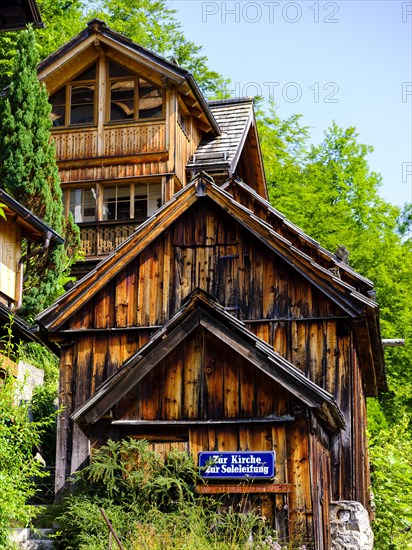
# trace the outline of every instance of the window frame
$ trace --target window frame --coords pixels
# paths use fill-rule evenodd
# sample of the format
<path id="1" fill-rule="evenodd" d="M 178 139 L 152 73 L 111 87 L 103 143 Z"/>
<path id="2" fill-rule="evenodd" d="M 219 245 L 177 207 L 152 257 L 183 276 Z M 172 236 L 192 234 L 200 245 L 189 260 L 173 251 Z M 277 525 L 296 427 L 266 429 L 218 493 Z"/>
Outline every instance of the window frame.
<path id="1" fill-rule="evenodd" d="M 74 219 L 75 213 L 70 210 L 70 195 L 72 191 L 79 190 L 90 190 L 94 188 L 96 193 L 95 204 L 95 220 L 79 222 L 74 221 L 78 226 L 87 225 L 114 224 L 122 225 L 122 223 L 139 222 L 143 222 L 151 216 L 162 206 L 162 181 L 156 179 L 155 181 L 147 180 L 121 183 L 117 181 L 109 181 L 89 184 L 64 186 L 63 191 L 63 200 L 66 219 L 71 211 Z M 129 218 L 117 218 L 117 213 L 115 219 L 104 219 L 104 188 L 116 187 L 129 188 Z M 135 201 L 144 196 L 146 207 L 146 216 L 135 216 Z M 136 188 L 146 186 L 146 194 L 142 195 L 136 193 Z M 157 201 L 157 208 L 153 209 L 153 201 Z M 150 192 L 150 188 L 156 188 L 157 192 Z M 115 212 L 117 212 L 117 189 L 116 192 L 116 203 Z"/>
<path id="2" fill-rule="evenodd" d="M 52 130 L 57 130 L 65 128 L 69 128 L 96 127 L 97 125 L 99 81 L 99 77 L 98 73 L 99 69 L 99 61 L 96 61 L 77 74 L 75 78 L 67 82 L 60 88 L 59 88 L 49 96 L 49 102 L 52 107 L 51 114 L 53 111 L 53 105 L 51 100 L 53 96 L 59 92 L 64 88 L 65 90 L 65 104 L 64 125 L 52 125 Z M 89 122 L 71 123 L 72 107 L 72 90 L 74 86 L 82 86 L 94 85 L 93 98 L 93 121 Z M 78 80 L 78 78 L 81 74 L 90 69 L 94 65 L 96 65 L 96 75 L 95 79 Z"/>
<path id="3" fill-rule="evenodd" d="M 151 121 L 165 120 L 165 92 L 163 88 L 140 74 L 125 68 L 119 63 L 107 57 L 106 76 L 106 91 L 106 115 L 105 119 L 107 124 L 111 125 L 116 124 L 124 124 L 140 122 L 147 123 Z M 112 83 L 121 82 L 125 82 L 128 81 L 134 81 L 134 118 L 111 120 L 111 107 L 112 101 L 111 90 Z M 155 88 L 160 90 L 162 103 L 161 113 L 159 116 L 147 118 L 142 118 L 139 116 L 140 90 L 140 80 L 147 82 Z M 130 75 L 110 77 L 110 62 L 132 73 Z"/>
<path id="4" fill-rule="evenodd" d="M 104 125 L 114 125 L 136 123 L 149 123 L 152 121 L 158 121 L 165 120 L 166 106 L 166 95 L 164 87 L 155 83 L 143 75 L 127 68 L 107 56 L 104 60 L 100 58 L 95 61 L 62 86 L 49 95 L 49 101 L 53 110 L 52 97 L 63 89 L 65 89 L 64 118 L 64 123 L 60 125 L 53 125 L 52 130 L 72 128 L 91 128 L 96 127 L 102 122 L 99 122 L 99 104 L 102 100 L 104 107 L 104 120 L 102 121 Z M 134 112 L 132 118 L 115 119 L 111 120 L 112 91 L 111 87 L 113 83 L 133 81 L 134 85 L 133 94 L 133 100 Z M 93 121 L 89 122 L 71 123 L 72 110 L 72 91 L 75 86 L 81 86 L 94 85 L 93 102 Z M 151 86 L 160 92 L 161 104 L 161 113 L 157 116 L 144 118 L 140 116 L 140 85 L 141 81 L 147 82 Z M 130 73 L 129 75 L 110 77 L 110 65 L 111 63 L 116 65 Z M 80 80 L 78 78 L 81 74 L 90 69 L 94 64 L 96 68 L 95 78 Z M 101 64 L 104 64 L 104 71 L 103 76 L 101 73 Z M 102 99 L 101 95 L 102 93 L 106 94 Z M 106 82 L 101 82 L 104 78 Z"/>

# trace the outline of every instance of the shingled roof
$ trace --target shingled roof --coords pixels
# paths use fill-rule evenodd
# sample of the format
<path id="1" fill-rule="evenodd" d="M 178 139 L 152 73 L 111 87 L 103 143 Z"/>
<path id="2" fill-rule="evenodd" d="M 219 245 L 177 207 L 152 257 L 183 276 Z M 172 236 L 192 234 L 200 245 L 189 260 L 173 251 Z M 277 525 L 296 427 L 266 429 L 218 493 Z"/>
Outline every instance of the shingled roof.
<path id="1" fill-rule="evenodd" d="M 189 169 L 195 169 L 196 171 L 207 170 L 213 166 L 213 168 L 220 167 L 225 169 L 232 173 L 238 161 L 248 131 L 253 119 L 253 97 L 242 98 L 209 102 L 210 109 L 222 132 L 220 136 L 213 138 L 204 138 L 199 145 L 187 167 Z"/>

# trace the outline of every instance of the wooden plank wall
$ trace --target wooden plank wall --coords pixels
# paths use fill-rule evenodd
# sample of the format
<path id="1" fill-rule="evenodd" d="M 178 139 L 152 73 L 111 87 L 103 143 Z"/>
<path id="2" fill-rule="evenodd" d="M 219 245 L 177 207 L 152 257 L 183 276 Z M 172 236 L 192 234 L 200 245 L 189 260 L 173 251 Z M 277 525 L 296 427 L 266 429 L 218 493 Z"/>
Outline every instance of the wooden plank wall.
<path id="1" fill-rule="evenodd" d="M 267 425 L 250 428 L 243 426 L 229 427 L 197 427 L 189 430 L 189 438 L 191 450 L 195 457 L 201 451 L 251 450 L 276 451 L 276 483 L 289 483 L 293 486 L 288 496 L 288 504 L 290 531 L 295 537 L 300 536 L 303 542 L 313 541 L 313 526 L 312 519 L 313 513 L 310 490 L 308 424 L 306 420 L 299 420 L 292 424 L 276 425 Z"/>
<path id="2" fill-rule="evenodd" d="M 186 173 L 185 169 L 186 165 L 191 153 L 190 142 L 189 136 L 183 130 L 178 121 L 177 122 L 176 132 L 175 155 L 175 172 L 177 177 L 183 186 L 187 185 L 186 184 Z"/>
<path id="3" fill-rule="evenodd" d="M 285 348 L 290 349 L 304 338 L 306 345 L 312 345 L 310 330 L 321 333 L 316 338 L 316 349 L 311 349 L 313 364 L 321 349 L 334 349 L 333 341 L 336 337 L 336 317 L 346 318 L 336 306 L 277 256 L 218 209 L 208 209 L 196 204 L 149 246 L 118 275 L 102 293 L 98 293 L 92 301 L 92 308 L 99 308 L 99 303 L 106 300 L 106 295 L 115 295 L 115 287 L 121 285 L 126 286 L 129 303 L 128 326 L 140 326 L 161 325 L 181 306 L 182 300 L 198 287 L 215 296 L 221 304 L 237 317 L 259 327 L 259 323 L 274 323 L 268 334 L 276 340 L 280 339 L 276 330 L 284 331 L 284 337 L 289 339 Z M 84 328 L 95 328 L 94 316 L 83 322 Z M 290 325 L 295 318 L 308 324 L 302 328 L 298 324 Z M 112 327 L 120 326 L 117 316 L 113 314 Z M 265 337 L 263 328 L 256 328 L 257 335 Z M 308 328 L 314 320 L 313 330 Z"/>
<path id="4" fill-rule="evenodd" d="M 280 385 L 256 368 L 252 368 L 249 362 L 216 337 L 199 327 L 190 337 L 179 345 L 162 361 L 132 390 L 116 406 L 116 419 L 128 420 L 132 419 L 151 420 L 191 420 L 196 419 L 211 420 L 263 418 L 273 416 L 292 415 L 292 407 L 289 393 Z"/>
<path id="5" fill-rule="evenodd" d="M 117 164 L 114 159 L 112 164 L 105 166 L 96 166 L 97 162 L 92 166 L 79 166 L 74 163 L 68 168 L 59 167 L 59 173 L 62 184 L 81 182 L 89 182 L 110 180 L 120 180 L 119 183 L 125 178 L 159 175 L 167 173 L 167 164 L 166 160 L 152 160 L 148 161 L 143 158 L 141 159 L 136 159 L 136 162 L 121 163 Z"/>
<path id="6" fill-rule="evenodd" d="M 17 277 L 18 265 L 21 255 L 21 226 L 8 220 L 0 219 L 0 293 L 14 301 L 18 299 L 17 292 Z"/>
<path id="7" fill-rule="evenodd" d="M 359 486 L 354 473 L 358 476 L 365 452 L 363 426 L 357 424 L 364 411 L 359 373 L 354 373 L 355 355 L 351 331 L 346 318 L 338 308 L 283 261 L 225 215 L 205 198 L 205 202 L 194 206 L 166 230 L 85 306 L 65 328 L 97 329 L 131 327 L 143 327 L 132 333 L 105 333 L 101 336 L 94 332 L 77 339 L 76 349 L 78 377 L 83 378 L 78 383 L 76 407 L 89 397 L 101 381 L 113 372 L 135 351 L 146 342 L 156 328 L 164 323 L 180 307 L 182 300 L 198 287 L 210 293 L 235 316 L 246 321 L 247 326 L 321 386 L 333 394 L 344 413 L 348 426 L 331 448 L 333 498 L 365 500 L 366 478 Z M 183 406 L 187 416 L 193 415 L 198 403 L 187 395 L 187 403 L 159 402 L 156 414 L 160 409 L 176 415 L 181 412 L 175 408 Z M 239 397 L 234 386 L 225 403 L 209 403 L 207 413 L 221 406 L 229 415 L 242 413 L 235 406 Z M 166 394 L 176 381 L 173 377 L 167 383 Z M 193 379 L 193 373 L 185 372 L 186 380 Z M 351 398 L 351 392 L 355 386 L 355 404 Z M 93 358 L 97 350 L 100 360 Z M 195 385 L 191 384 L 191 391 L 195 392 Z M 227 373 L 228 381 L 233 373 Z M 91 375 L 84 374 L 92 369 Z"/>
<path id="8" fill-rule="evenodd" d="M 312 433 L 310 437 L 310 459 L 311 481 L 311 486 L 313 505 L 313 516 L 316 548 L 323 549 L 327 549 L 331 547 L 330 531 L 329 524 L 330 485 L 331 481 L 330 470 L 330 454 L 316 435 Z"/>

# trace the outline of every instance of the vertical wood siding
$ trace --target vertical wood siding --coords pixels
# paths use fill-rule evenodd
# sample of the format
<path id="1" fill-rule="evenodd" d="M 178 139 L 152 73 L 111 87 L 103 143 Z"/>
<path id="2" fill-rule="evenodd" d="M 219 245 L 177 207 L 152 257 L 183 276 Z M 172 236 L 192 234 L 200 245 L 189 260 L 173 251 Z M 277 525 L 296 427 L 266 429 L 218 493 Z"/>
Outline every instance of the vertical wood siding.
<path id="1" fill-rule="evenodd" d="M 149 339 L 157 327 L 165 323 L 182 304 L 182 300 L 198 287 L 213 295 L 230 313 L 246 322 L 246 326 L 318 384 L 333 394 L 345 416 L 348 428 L 331 440 L 332 498 L 337 499 L 355 499 L 366 503 L 368 482 L 364 426 L 365 407 L 360 373 L 350 325 L 341 310 L 293 269 L 214 205 L 206 197 L 204 202 L 195 204 L 157 238 L 81 309 L 64 328 L 99 329 L 141 327 L 129 332 L 92 332 L 76 337 L 71 383 L 76 392 L 72 410 L 90 397 L 98 386 Z M 182 343 L 121 400 L 116 409 L 116 418 L 156 420 L 265 417 L 270 414 L 289 414 L 293 412 L 290 397 L 279 385 L 267 379 L 258 369 L 254 369 L 210 334 L 198 330 Z M 289 498 L 289 513 L 292 529 L 309 535 L 313 530 L 307 421 L 302 419 L 290 424 L 258 428 L 228 426 L 190 429 L 187 434 L 191 450 L 276 449 L 279 480 L 294 484 L 294 489 Z M 316 468 L 322 468 L 324 479 L 329 475 L 329 454 L 315 445 L 319 459 Z M 316 514 L 327 514 L 323 508 Z"/>

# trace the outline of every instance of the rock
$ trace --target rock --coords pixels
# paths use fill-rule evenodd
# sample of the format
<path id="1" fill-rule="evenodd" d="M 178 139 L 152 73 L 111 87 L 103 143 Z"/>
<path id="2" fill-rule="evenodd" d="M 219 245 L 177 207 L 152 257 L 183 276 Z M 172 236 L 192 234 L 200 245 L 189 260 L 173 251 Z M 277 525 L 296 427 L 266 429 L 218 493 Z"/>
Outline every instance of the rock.
<path id="1" fill-rule="evenodd" d="M 331 537 L 332 542 L 331 546 L 332 550 L 373 550 L 373 535 L 367 510 L 359 503 L 355 501 L 339 501 L 330 503 L 330 515 Z"/>

